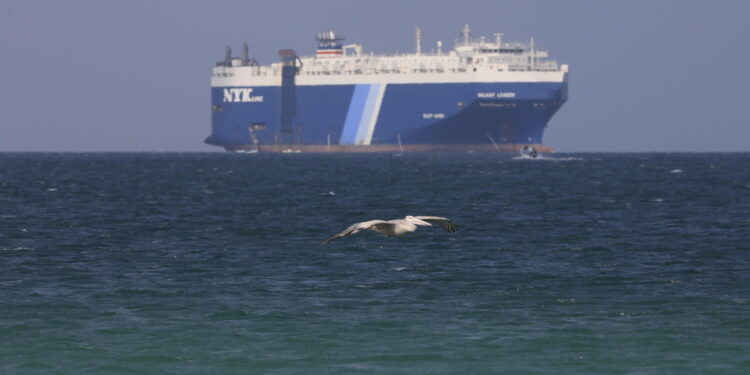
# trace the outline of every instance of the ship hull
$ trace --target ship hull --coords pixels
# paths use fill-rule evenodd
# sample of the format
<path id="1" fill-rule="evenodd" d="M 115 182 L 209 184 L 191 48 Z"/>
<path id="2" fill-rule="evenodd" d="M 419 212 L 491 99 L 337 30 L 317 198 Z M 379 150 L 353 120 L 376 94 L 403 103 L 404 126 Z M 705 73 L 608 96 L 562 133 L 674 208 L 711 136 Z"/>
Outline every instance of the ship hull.
<path id="1" fill-rule="evenodd" d="M 567 81 L 557 82 L 472 83 L 369 84 L 343 85 L 300 85 L 295 87 L 294 97 L 295 103 L 287 117 L 292 119 L 291 125 L 282 126 L 282 111 L 290 111 L 290 105 L 282 103 L 282 86 L 238 87 L 212 87 L 212 132 L 205 142 L 232 150 L 256 148 L 269 151 L 294 149 L 310 151 L 358 151 L 387 152 L 393 150 L 417 151 L 470 150 L 515 150 L 518 144 L 542 145 L 544 131 L 550 119 L 567 99 Z"/>

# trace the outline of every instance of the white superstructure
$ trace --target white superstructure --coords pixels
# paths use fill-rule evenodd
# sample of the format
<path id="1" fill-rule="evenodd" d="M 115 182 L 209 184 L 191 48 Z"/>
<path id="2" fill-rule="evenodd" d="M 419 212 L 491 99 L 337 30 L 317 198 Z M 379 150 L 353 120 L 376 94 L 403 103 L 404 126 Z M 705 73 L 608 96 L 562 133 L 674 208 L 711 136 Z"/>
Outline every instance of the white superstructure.
<path id="1" fill-rule="evenodd" d="M 559 65 L 554 61 L 546 60 L 549 52 L 537 49 L 532 37 L 529 43 L 503 42 L 502 34 L 496 33 L 492 39 L 485 38 L 471 39 L 468 24 L 463 29 L 463 40 L 457 43 L 452 51 L 442 52 L 442 42 L 437 42 L 436 51 L 428 53 L 422 52 L 422 33 L 418 27 L 416 33 L 416 52 L 411 54 L 377 55 L 372 53 L 366 54 L 360 44 L 341 45 L 334 32 L 321 33 L 318 40 L 329 44 L 324 47 L 320 47 L 316 56 L 299 57 L 296 85 L 386 84 L 439 83 L 474 82 L 562 82 L 568 70 L 568 65 Z M 282 62 L 266 65 L 258 65 L 248 58 L 245 52 L 242 58 L 228 58 L 214 66 L 211 83 L 213 87 L 244 86 L 280 86 Z"/>

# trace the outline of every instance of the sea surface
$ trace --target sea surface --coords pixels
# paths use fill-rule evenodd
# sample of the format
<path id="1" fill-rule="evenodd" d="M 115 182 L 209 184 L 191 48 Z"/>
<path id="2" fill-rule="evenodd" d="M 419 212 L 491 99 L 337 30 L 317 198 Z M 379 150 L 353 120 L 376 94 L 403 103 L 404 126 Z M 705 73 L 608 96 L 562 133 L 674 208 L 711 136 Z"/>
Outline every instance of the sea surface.
<path id="1" fill-rule="evenodd" d="M 43 153 L 1 153 L 0 158 L 0 374 L 664 374 L 750 374 L 750 154 L 552 154 L 540 160 L 519 160 L 511 155 L 447 153 L 407 154 Z M 425 227 L 403 238 L 384 238 L 370 230 L 320 246 L 323 239 L 360 220 L 401 218 L 406 215 L 443 215 L 464 226 L 456 234 Z"/>

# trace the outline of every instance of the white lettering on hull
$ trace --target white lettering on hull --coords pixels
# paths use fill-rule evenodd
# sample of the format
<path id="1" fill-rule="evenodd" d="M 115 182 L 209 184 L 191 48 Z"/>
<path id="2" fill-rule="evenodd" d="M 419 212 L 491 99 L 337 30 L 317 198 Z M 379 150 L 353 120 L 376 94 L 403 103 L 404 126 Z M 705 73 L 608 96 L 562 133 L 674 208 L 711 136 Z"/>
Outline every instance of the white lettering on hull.
<path id="1" fill-rule="evenodd" d="M 238 102 L 263 102 L 264 97 L 258 95 L 254 96 L 250 94 L 253 92 L 253 88 L 232 88 L 230 89 L 224 89 L 223 94 L 223 102 L 237 103 Z"/>
<path id="2" fill-rule="evenodd" d="M 514 98 L 516 97 L 516 93 L 514 92 L 478 92 L 477 95 L 478 98 Z"/>

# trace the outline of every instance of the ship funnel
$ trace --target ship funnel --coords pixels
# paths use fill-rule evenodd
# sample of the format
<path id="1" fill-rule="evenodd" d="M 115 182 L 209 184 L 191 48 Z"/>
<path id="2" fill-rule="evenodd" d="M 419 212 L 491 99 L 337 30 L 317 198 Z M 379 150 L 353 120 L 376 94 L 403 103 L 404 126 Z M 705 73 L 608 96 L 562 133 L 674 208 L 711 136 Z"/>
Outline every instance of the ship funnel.
<path id="1" fill-rule="evenodd" d="M 336 35 L 335 31 L 319 32 L 316 39 L 318 42 L 318 47 L 316 53 L 316 57 L 334 57 L 343 55 L 342 42 L 344 38 Z"/>

